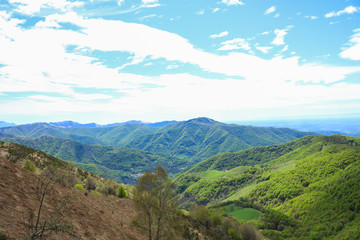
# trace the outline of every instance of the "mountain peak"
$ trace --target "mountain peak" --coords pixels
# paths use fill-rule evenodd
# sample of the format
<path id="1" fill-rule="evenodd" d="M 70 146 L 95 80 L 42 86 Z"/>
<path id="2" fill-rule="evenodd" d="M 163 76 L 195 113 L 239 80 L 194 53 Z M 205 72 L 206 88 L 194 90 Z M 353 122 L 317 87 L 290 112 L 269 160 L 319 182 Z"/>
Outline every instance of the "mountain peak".
<path id="1" fill-rule="evenodd" d="M 191 119 L 185 122 L 191 122 L 204 123 L 211 124 L 218 123 L 218 122 L 212 119 L 205 117 L 201 117 L 197 118 Z"/>

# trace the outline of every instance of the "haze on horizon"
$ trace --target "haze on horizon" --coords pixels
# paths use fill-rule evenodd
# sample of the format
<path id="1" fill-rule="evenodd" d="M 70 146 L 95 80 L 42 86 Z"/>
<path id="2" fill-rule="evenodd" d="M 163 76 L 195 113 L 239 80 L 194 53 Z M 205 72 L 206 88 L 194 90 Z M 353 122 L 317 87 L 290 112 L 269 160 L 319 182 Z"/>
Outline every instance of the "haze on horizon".
<path id="1" fill-rule="evenodd" d="M 360 3 L 354 0 L 318 1 L 273 1 L 223 0 L 211 1 L 121 0 L 93 0 L 89 1 L 73 0 L 8 0 L 0 3 L 0 121 L 23 123 L 72 120 L 83 123 L 94 122 L 102 124 L 127 121 L 136 119 L 151 122 L 170 120 L 184 120 L 204 116 L 221 122 L 326 116 L 358 116 L 360 111 Z"/>

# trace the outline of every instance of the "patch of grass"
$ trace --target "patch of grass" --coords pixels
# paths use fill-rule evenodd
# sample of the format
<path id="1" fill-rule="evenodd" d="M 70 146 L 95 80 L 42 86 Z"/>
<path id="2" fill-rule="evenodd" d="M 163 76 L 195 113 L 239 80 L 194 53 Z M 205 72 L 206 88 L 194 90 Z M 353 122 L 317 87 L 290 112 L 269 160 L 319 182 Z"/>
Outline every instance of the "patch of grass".
<path id="1" fill-rule="evenodd" d="M 290 170 L 295 168 L 296 164 L 296 162 L 294 161 L 288 161 L 288 162 L 277 165 L 273 168 L 274 170 L 272 171 L 277 172 L 282 172 Z"/>
<path id="2" fill-rule="evenodd" d="M 216 179 L 221 177 L 225 175 L 226 173 L 226 172 L 214 170 L 210 170 L 208 171 L 202 172 L 200 175 L 204 177 L 208 180 Z"/>
<path id="3" fill-rule="evenodd" d="M 240 208 L 234 204 L 231 204 L 225 207 L 225 208 L 228 214 L 234 217 L 239 221 L 244 220 L 252 220 L 256 219 L 260 216 L 260 212 L 258 210 L 251 208 Z"/>
<path id="4" fill-rule="evenodd" d="M 221 202 L 234 201 L 239 200 L 240 197 L 244 197 L 248 196 L 248 195 L 254 188 L 260 184 L 264 183 L 263 182 L 257 183 L 252 184 L 240 189 L 240 190 L 226 199 Z"/>

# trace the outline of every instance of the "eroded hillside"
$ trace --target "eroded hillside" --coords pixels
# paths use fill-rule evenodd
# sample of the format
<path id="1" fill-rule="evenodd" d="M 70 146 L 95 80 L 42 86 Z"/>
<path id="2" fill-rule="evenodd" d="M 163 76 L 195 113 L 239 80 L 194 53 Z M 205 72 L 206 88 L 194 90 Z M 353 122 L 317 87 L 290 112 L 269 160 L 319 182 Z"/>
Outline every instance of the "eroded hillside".
<path id="1" fill-rule="evenodd" d="M 85 239 L 144 239 L 144 236 L 131 226 L 130 222 L 135 213 L 134 204 L 130 199 L 123 199 L 106 197 L 67 187 L 57 184 L 54 190 L 46 196 L 42 215 L 44 220 L 52 213 L 64 197 L 70 198 L 70 210 L 64 213 L 65 218 L 70 222 L 73 229 L 73 233 L 78 237 Z M 11 239 L 22 239 L 28 235 L 29 227 L 26 226 L 26 220 L 29 216 L 29 212 L 38 210 L 39 202 L 37 193 L 38 187 L 39 176 L 26 170 L 15 164 L 7 159 L 5 150 L 3 151 L 0 160 L 0 230 Z M 64 235 L 55 235 L 50 239 L 75 239 L 66 234 Z"/>

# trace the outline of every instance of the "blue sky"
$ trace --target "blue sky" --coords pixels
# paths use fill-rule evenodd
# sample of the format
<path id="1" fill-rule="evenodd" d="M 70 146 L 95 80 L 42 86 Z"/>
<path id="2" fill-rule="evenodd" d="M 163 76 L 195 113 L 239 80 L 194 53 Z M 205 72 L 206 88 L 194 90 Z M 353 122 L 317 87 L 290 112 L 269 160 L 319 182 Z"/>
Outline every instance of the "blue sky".
<path id="1" fill-rule="evenodd" d="M 93 0 L 89 1 L 73 0 L 0 0 L 0 120 L 18 123 L 71 120 L 82 122 L 110 123 L 138 119 L 146 121 L 181 120 L 202 116 L 213 118 L 220 121 L 236 121 L 308 116 L 360 114 L 360 2 L 349 0 L 286 1 L 232 0 L 184 0 L 180 1 L 160 0 Z"/>

